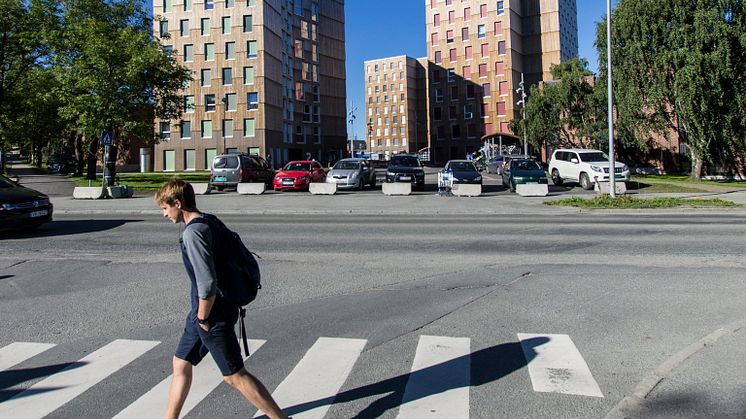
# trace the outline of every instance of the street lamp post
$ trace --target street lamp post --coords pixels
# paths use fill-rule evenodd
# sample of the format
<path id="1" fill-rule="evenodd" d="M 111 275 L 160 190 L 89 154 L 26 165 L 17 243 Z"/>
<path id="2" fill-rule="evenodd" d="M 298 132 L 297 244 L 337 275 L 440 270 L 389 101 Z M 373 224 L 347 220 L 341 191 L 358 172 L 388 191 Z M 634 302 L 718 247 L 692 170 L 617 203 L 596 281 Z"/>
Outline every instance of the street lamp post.
<path id="1" fill-rule="evenodd" d="M 527 139 L 525 115 L 526 101 L 527 96 L 526 93 L 524 79 L 524 75 L 525 74 L 521 73 L 521 80 L 519 84 L 519 88 L 515 91 L 521 94 L 521 100 L 516 103 L 521 106 L 522 110 L 522 125 L 523 129 L 524 151 L 524 155 L 528 157 L 528 148 Z"/>
<path id="2" fill-rule="evenodd" d="M 228 102 L 227 95 L 223 95 L 221 101 L 223 104 L 223 118 L 221 122 L 221 130 L 223 142 L 223 153 L 227 155 L 226 140 L 226 131 L 225 133 L 226 125 L 226 112 L 228 104 Z"/>
<path id="3" fill-rule="evenodd" d="M 357 108 L 355 107 L 353 102 L 351 102 L 350 105 L 350 110 L 348 114 L 349 119 L 348 122 L 350 123 L 351 127 L 352 135 L 348 134 L 350 141 L 350 158 L 354 157 L 354 144 L 353 140 L 354 136 L 354 121 L 356 117 L 355 113 Z"/>
<path id="4" fill-rule="evenodd" d="M 615 183 L 615 163 L 614 140 L 613 105 L 612 76 L 611 49 L 611 0 L 607 0 L 607 55 L 608 99 L 608 120 L 609 142 L 609 193 L 612 198 L 616 198 Z"/>

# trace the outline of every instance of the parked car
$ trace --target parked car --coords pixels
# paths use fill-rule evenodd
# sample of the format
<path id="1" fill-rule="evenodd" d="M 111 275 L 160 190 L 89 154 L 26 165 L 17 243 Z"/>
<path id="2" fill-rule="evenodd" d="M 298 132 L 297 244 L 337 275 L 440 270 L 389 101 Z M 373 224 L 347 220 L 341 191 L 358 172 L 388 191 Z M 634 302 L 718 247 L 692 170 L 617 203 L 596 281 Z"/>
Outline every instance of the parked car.
<path id="1" fill-rule="evenodd" d="M 76 166 L 77 162 L 74 156 L 62 154 L 52 154 L 47 160 L 47 172 L 52 173 L 67 174 L 75 171 Z"/>
<path id="2" fill-rule="evenodd" d="M 211 168 L 210 187 L 221 191 L 225 188 L 230 187 L 236 187 L 238 183 L 245 183 L 249 182 L 260 183 L 264 183 L 270 188 L 275 173 L 264 158 L 255 155 L 237 154 L 226 154 L 216 156 L 213 160 Z"/>
<path id="3" fill-rule="evenodd" d="M 326 183 L 336 183 L 338 189 L 355 188 L 361 190 L 368 184 L 372 189 L 376 184 L 376 179 L 375 172 L 367 159 L 353 158 L 339 160 L 326 175 Z"/>
<path id="4" fill-rule="evenodd" d="M 549 163 L 549 170 L 552 180 L 555 185 L 561 185 L 566 181 L 578 182 L 582 188 L 588 190 L 593 188 L 594 184 L 598 181 L 609 181 L 609 159 L 607 155 L 601 151 L 590 149 L 559 149 L 555 150 Z M 615 180 L 627 182 L 630 178 L 630 172 L 628 167 L 624 164 L 620 162 L 615 162 Z"/>
<path id="5" fill-rule="evenodd" d="M 502 179 L 503 185 L 507 186 L 511 192 L 515 192 L 517 184 L 528 184 L 532 183 L 543 184 L 548 184 L 546 171 L 542 168 L 541 164 L 534 159 L 512 159 L 505 163 L 502 172 Z"/>
<path id="6" fill-rule="evenodd" d="M 388 160 L 368 160 L 372 168 L 375 173 L 377 183 L 382 183 L 386 181 L 386 172 L 388 168 L 389 162 Z"/>
<path id="7" fill-rule="evenodd" d="M 424 189 L 425 176 L 423 166 L 419 159 L 416 155 L 402 154 L 392 156 L 386 174 L 386 183 L 399 182 L 411 183 L 416 187 L 420 189 Z"/>
<path id="8" fill-rule="evenodd" d="M 48 196 L 32 189 L 24 187 L 8 178 L 4 176 L 0 175 L 0 231 L 17 230 L 32 230 L 37 228 L 41 225 L 52 220 L 53 210 L 53 205 L 49 200 Z"/>
<path id="9" fill-rule="evenodd" d="M 442 172 L 450 172 L 450 180 L 451 184 L 482 184 L 482 177 L 474 163 L 468 160 L 449 160 L 441 171 Z"/>
<path id="10" fill-rule="evenodd" d="M 308 190 L 310 183 L 315 182 L 325 182 L 326 175 L 320 163 L 316 161 L 304 160 L 292 161 L 286 164 L 275 176 L 273 182 L 273 186 L 275 190 Z"/>
<path id="11" fill-rule="evenodd" d="M 521 154 L 512 154 L 508 155 L 497 155 L 492 158 L 487 164 L 487 172 L 501 175 L 504 166 L 509 160 L 516 159 L 533 158 L 532 156 Z"/>

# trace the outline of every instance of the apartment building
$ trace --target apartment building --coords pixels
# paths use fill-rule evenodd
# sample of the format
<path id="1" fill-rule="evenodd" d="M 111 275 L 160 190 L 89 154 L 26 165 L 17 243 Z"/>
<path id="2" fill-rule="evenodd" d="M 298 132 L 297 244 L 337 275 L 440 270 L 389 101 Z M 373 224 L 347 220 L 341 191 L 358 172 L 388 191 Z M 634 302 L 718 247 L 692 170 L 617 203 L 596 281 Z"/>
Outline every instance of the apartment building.
<path id="1" fill-rule="evenodd" d="M 389 159 L 392 155 L 402 153 L 414 153 L 427 146 L 426 72 L 427 59 L 418 60 L 407 56 L 398 56 L 366 61 L 364 61 L 366 94 L 366 115 L 369 151 L 374 159 Z"/>
<path id="2" fill-rule="evenodd" d="M 497 1 L 475 0 L 426 0 L 428 71 L 428 118 L 431 159 L 436 162 L 443 162 L 453 158 L 460 158 L 480 148 L 486 134 L 510 133 L 509 124 L 511 120 L 520 118 L 520 108 L 516 104 L 521 98 L 516 92 L 523 72 L 526 87 L 551 79 L 550 66 L 578 55 L 576 5 L 574 0 L 511 0 Z"/>
<path id="3" fill-rule="evenodd" d="M 173 53 L 176 60 L 192 71 L 193 80 L 184 90 L 184 113 L 181 120 L 155 121 L 161 140 L 155 147 L 154 166 L 156 171 L 209 170 L 213 156 L 224 153 L 245 153 L 270 156 L 276 167 L 289 160 L 305 158 L 307 153 L 322 162 L 340 159 L 346 151 L 344 0 L 154 0 L 154 29 L 156 37 Z"/>

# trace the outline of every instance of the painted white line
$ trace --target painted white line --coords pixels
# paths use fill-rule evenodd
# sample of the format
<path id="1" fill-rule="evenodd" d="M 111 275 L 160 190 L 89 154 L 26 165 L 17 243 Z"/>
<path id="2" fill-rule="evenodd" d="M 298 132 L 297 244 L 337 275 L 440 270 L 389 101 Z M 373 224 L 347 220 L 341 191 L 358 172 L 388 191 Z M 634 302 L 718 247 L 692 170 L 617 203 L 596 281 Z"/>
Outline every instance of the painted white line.
<path id="1" fill-rule="evenodd" d="M 556 334 L 527 334 L 519 333 L 518 337 L 528 364 L 528 369 L 534 390 L 538 392 L 546 392 L 597 397 L 604 397 L 586 362 L 568 335 Z"/>
<path id="2" fill-rule="evenodd" d="M 223 377 L 212 357 L 208 356 L 193 369 L 193 377 L 191 387 L 182 409 L 180 417 L 184 417 L 188 413 L 223 381 Z M 169 391 L 173 375 L 170 375 L 114 417 L 118 419 L 130 418 L 137 419 L 148 417 L 161 417 L 165 415 Z M 266 341 L 249 339 L 249 353 L 254 354 Z M 249 358 L 244 357 L 244 361 Z"/>
<path id="3" fill-rule="evenodd" d="M 15 342 L 0 349 L 0 372 L 33 357 L 57 345 L 54 344 L 21 342 L 20 342 Z"/>
<path id="4" fill-rule="evenodd" d="M 10 399 L 0 404 L 0 417 L 12 417 L 17 419 L 28 418 L 40 418 L 50 413 L 81 394 L 85 391 L 157 345 L 158 341 L 115 340 L 59 372 L 48 377 Z"/>
<path id="5" fill-rule="evenodd" d="M 412 368 L 405 390 L 398 416 L 399 419 L 432 418 L 469 418 L 470 362 L 470 338 L 465 338 L 430 336 L 422 335 L 419 341 Z"/>
<path id="6" fill-rule="evenodd" d="M 314 344 L 287 377 L 278 386 L 273 395 L 280 407 L 284 409 L 306 403 L 322 400 L 329 400 L 329 402 L 292 415 L 294 419 L 323 418 L 328 410 L 334 397 L 342 386 L 362 351 L 367 341 L 362 339 L 331 338 L 321 337 Z M 254 417 L 263 416 L 264 412 L 258 411 Z"/>

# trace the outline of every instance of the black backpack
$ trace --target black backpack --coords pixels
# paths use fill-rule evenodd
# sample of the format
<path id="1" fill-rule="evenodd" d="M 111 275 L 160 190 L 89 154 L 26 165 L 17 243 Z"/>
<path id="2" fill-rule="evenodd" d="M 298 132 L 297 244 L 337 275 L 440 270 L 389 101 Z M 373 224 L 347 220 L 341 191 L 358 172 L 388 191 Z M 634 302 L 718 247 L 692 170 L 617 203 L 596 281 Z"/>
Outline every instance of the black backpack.
<path id="1" fill-rule="evenodd" d="M 241 327 L 240 332 L 247 357 L 249 353 L 244 321 L 245 315 L 245 306 L 254 301 L 261 286 L 261 275 L 258 263 L 253 253 L 245 245 L 238 234 L 230 230 L 223 222 L 213 215 L 203 213 L 203 217 L 197 217 L 192 222 L 200 222 L 208 224 L 213 234 L 213 250 L 216 272 L 218 278 L 217 291 L 221 298 L 230 304 L 239 308 Z"/>

